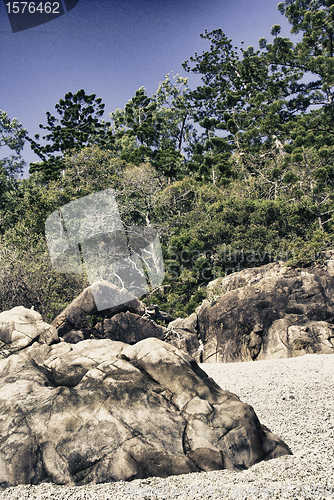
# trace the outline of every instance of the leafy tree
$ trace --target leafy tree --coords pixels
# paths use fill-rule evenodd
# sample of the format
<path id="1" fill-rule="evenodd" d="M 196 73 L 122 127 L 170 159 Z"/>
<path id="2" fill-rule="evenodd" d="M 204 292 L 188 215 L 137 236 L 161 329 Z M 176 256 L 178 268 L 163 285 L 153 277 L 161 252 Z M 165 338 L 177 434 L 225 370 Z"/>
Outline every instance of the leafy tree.
<path id="1" fill-rule="evenodd" d="M 90 283 L 81 275 L 58 273 L 53 270 L 48 253 L 44 236 L 40 236 L 32 246 L 23 250 L 19 244 L 1 244 L 0 249 L 0 307 L 2 311 L 18 306 L 32 307 L 40 313 L 47 322 L 50 322 Z"/>
<path id="2" fill-rule="evenodd" d="M 260 150 L 258 154 L 253 154 L 252 152 L 243 150 L 233 153 L 231 160 L 236 177 L 236 180 L 229 189 L 229 196 L 233 197 L 235 192 L 240 197 L 254 199 L 281 200 L 285 200 L 288 190 L 287 185 L 283 180 L 284 175 L 289 168 L 286 161 L 287 154 L 282 143 L 276 138 L 275 144 L 270 147 L 266 147 Z M 243 194 L 241 192 L 242 188 Z"/>
<path id="3" fill-rule="evenodd" d="M 58 199 L 61 194 L 56 188 L 53 180 L 46 188 L 43 177 L 42 172 L 36 172 L 28 178 L 20 180 L 11 194 L 10 203 L 3 212 L 3 236 L 2 240 L 4 244 L 12 245 L 22 250 L 27 250 L 35 245 L 42 234 L 44 239 L 45 224 L 45 220 L 50 213 L 58 207 Z"/>
<path id="4" fill-rule="evenodd" d="M 280 26 L 275 26 L 276 38 L 270 45 L 264 39 L 260 42 L 265 49 L 265 56 L 269 64 L 279 67 L 282 72 L 293 72 L 300 75 L 299 81 L 295 86 L 296 93 L 287 102 L 287 106 L 295 115 L 286 121 L 284 149 L 287 153 L 283 163 L 283 181 L 289 188 L 290 195 L 316 216 L 318 228 L 322 233 L 333 230 L 331 215 L 334 207 L 332 166 L 334 153 L 334 133 L 333 129 L 334 107 L 333 97 L 334 87 L 334 70 L 333 47 L 334 25 L 334 3 L 330 0 L 288 0 L 277 5 L 280 12 L 285 15 L 292 26 L 291 33 L 303 35 L 301 39 L 293 45 L 288 39 L 279 37 Z"/>
<path id="5" fill-rule="evenodd" d="M 118 109 L 110 114 L 113 121 L 113 128 L 115 132 L 116 139 L 121 139 L 124 135 L 135 138 L 134 148 L 140 147 L 141 154 L 139 159 L 140 163 L 145 160 L 145 156 L 151 158 L 151 147 L 155 147 L 158 145 L 159 131 L 160 124 L 154 118 L 154 114 L 157 106 L 153 99 L 147 96 L 145 89 L 142 87 L 137 90 L 135 95 L 126 105 L 124 110 Z M 128 155 L 126 159 L 131 160 L 132 158 Z"/>
<path id="6" fill-rule="evenodd" d="M 160 128 L 159 149 L 166 149 L 171 148 L 180 153 L 183 151 L 187 152 L 188 143 L 192 140 L 194 129 L 192 112 L 187 99 L 187 94 L 189 90 L 188 85 L 188 79 L 175 75 L 172 80 L 170 75 L 166 75 L 165 81 L 161 82 L 156 92 L 152 97 L 157 104 L 157 119 L 160 124 Z"/>
<path id="7" fill-rule="evenodd" d="M 276 135 L 290 117 L 291 113 L 288 108 L 286 97 L 293 95 L 300 74 L 294 70 L 282 72 L 278 66 L 270 63 L 263 51 L 255 51 L 253 47 L 241 50 L 241 55 L 222 31 L 218 29 L 200 36 L 211 42 L 210 49 L 199 55 L 197 53 L 182 65 L 185 69 L 201 75 L 203 84 L 190 93 L 190 103 L 194 110 L 194 117 L 207 131 L 225 138 L 225 152 L 229 152 L 245 148 L 251 148 L 255 153 L 265 142 L 271 146 L 274 134 Z"/>
<path id="8" fill-rule="evenodd" d="M 278 7 L 281 13 L 285 15 L 292 26 L 291 33 L 295 34 L 302 33 L 302 40 L 297 43 L 293 48 L 291 60 L 286 62 L 294 65 L 302 70 L 304 74 L 309 73 L 317 77 L 308 88 L 312 91 L 309 97 L 309 104 L 317 105 L 334 105 L 333 101 L 334 85 L 334 61 L 333 57 L 334 51 L 334 4 L 332 0 L 291 0 L 279 3 Z M 279 56 L 275 50 L 277 56 Z"/>
<path id="9" fill-rule="evenodd" d="M 216 120 L 211 128 L 212 133 L 222 131 L 233 151 L 250 149 L 255 153 L 266 144 L 270 150 L 277 137 L 283 142 L 288 139 L 291 126 L 312 106 L 332 102 L 333 71 L 332 65 L 331 44 L 333 25 L 333 10 L 330 6 L 323 8 L 324 1 L 289 1 L 284 4 L 280 4 L 279 9 L 287 15 L 289 21 L 293 23 L 292 33 L 303 31 L 303 40 L 295 45 L 287 38 L 280 37 L 280 25 L 274 25 L 271 32 L 274 38 L 270 45 L 264 38 L 260 39 L 260 50 L 255 51 L 253 47 L 241 48 L 239 53 L 232 43 L 220 29 L 202 34 L 202 38 L 211 42 L 210 49 L 200 54 L 196 54 L 183 64 L 186 70 L 201 75 L 203 84 L 190 93 L 191 104 L 195 112 L 195 119 L 200 123 L 206 120 Z M 309 35 L 313 29 L 325 32 L 319 35 L 319 43 Z M 308 81 L 302 78 L 311 73 L 318 76 L 316 81 Z M 331 122 L 332 111 L 327 107 L 327 124 Z M 324 44 L 324 49 L 320 50 L 320 44 Z M 309 5 L 311 10 L 306 10 Z"/>
<path id="10" fill-rule="evenodd" d="M 72 152 L 65 155 L 63 159 L 65 170 L 64 174 L 55 183 L 54 188 L 58 194 L 59 202 L 59 206 L 68 203 L 70 200 L 85 196 L 94 192 L 110 188 L 116 189 L 121 184 L 122 174 L 128 165 L 125 161 L 115 156 L 113 151 L 105 150 L 100 149 L 97 145 L 82 148 L 79 152 Z"/>
<path id="11" fill-rule="evenodd" d="M 6 112 L 0 110 L 0 147 L 4 146 L 9 148 L 17 154 L 2 158 L 0 161 L 0 170 L 6 175 L 10 177 L 14 177 L 22 173 L 25 162 L 23 160 L 21 156 L 21 152 L 24 146 L 26 135 L 26 131 L 15 117 L 12 121 L 11 121 Z"/>
<path id="12" fill-rule="evenodd" d="M 96 144 L 103 149 L 111 149 L 113 140 L 109 122 L 101 121 L 100 117 L 103 115 L 105 105 L 101 102 L 101 98 L 96 98 L 96 94 L 86 95 L 82 88 L 77 93 L 73 94 L 70 92 L 66 94 L 64 99 L 60 99 L 55 106 L 59 119 L 47 112 L 47 126 L 40 124 L 40 128 L 49 131 L 42 139 L 50 143 L 45 145 L 37 142 L 40 138 L 40 134 L 36 134 L 34 139 L 28 138 L 31 144 L 32 150 L 41 158 L 41 162 L 31 164 L 30 173 L 37 171 L 42 171 L 46 180 L 56 179 L 64 169 L 63 154 L 68 151 L 73 150 L 78 151 L 83 147 L 92 144 Z"/>
<path id="13" fill-rule="evenodd" d="M 215 126 L 218 124 L 216 119 L 205 118 L 198 124 L 205 129 L 205 133 L 201 136 L 195 145 L 191 159 L 187 165 L 190 170 L 196 173 L 196 179 L 206 181 L 210 181 L 215 185 L 217 182 L 222 185 L 227 185 L 233 176 L 232 165 L 230 159 L 231 156 L 230 151 L 231 149 L 226 139 L 215 135 Z"/>
<path id="14" fill-rule="evenodd" d="M 23 305 L 28 308 L 34 306 L 36 310 L 40 312 L 47 321 L 51 321 L 89 284 L 83 275 L 57 273 L 52 267 L 45 238 L 45 221 L 48 215 L 58 207 L 62 194 L 53 181 L 46 187 L 41 172 L 36 172 L 28 178 L 18 181 L 16 188 L 12 192 L 11 206 L 7 206 L 3 213 L 2 235 L 0 241 L 0 306 L 4 311 L 19 305 Z"/>
<path id="15" fill-rule="evenodd" d="M 127 165 L 122 174 L 116 193 L 116 197 L 121 217 L 126 226 L 138 225 L 140 226 L 155 227 L 157 223 L 157 212 L 159 204 L 158 199 L 158 194 L 163 185 L 163 181 L 150 163 L 145 163 L 139 166 Z"/>
<path id="16" fill-rule="evenodd" d="M 273 43 L 267 44 L 265 40 L 260 41 L 265 49 L 265 57 L 271 65 L 280 67 L 282 72 L 293 71 L 296 75 L 300 74 L 299 82 L 295 84 L 295 95 L 290 97 L 287 101 L 287 107 L 295 112 L 295 120 L 289 120 L 286 128 L 288 145 L 285 149 L 290 153 L 294 152 L 300 155 L 302 145 L 306 148 L 313 147 L 316 143 L 318 148 L 325 150 L 327 155 L 333 153 L 334 139 L 333 129 L 334 107 L 333 97 L 334 87 L 334 70 L 333 47 L 334 23 L 334 6 L 332 1 L 324 0 L 291 0 L 279 3 L 278 8 L 285 15 L 292 26 L 291 34 L 302 34 L 301 40 L 294 44 L 287 39 L 276 36 Z M 277 35 L 279 34 L 280 26 L 275 26 Z"/>
<path id="17" fill-rule="evenodd" d="M 5 112 L 0 110 L 0 147 L 8 148 L 14 153 L 7 156 L 5 152 L 0 160 L 0 234 L 5 233 L 7 213 L 16 205 L 15 192 L 19 182 L 18 175 L 22 174 L 25 163 L 21 155 L 24 145 L 26 137 L 26 131 L 15 117 L 12 121 Z"/>
<path id="18" fill-rule="evenodd" d="M 151 162 L 158 172 L 169 179 L 169 183 L 186 172 L 183 151 L 187 146 L 193 131 L 192 117 L 186 101 L 187 79 L 177 76 L 172 81 L 168 74 L 165 79 L 160 85 L 156 93 L 149 97 L 143 87 L 137 90 L 135 95 L 126 105 L 124 110 L 118 109 L 111 113 L 116 140 L 116 148 L 121 157 L 127 161 L 139 165 L 146 162 Z"/>
<path id="19" fill-rule="evenodd" d="M 334 219 L 332 215 L 334 211 L 334 155 L 330 156 L 321 154 L 322 150 L 320 150 L 320 155 L 315 146 L 307 149 L 302 147 L 302 154 L 297 154 L 296 152 L 285 159 L 286 171 L 283 177 L 283 182 L 290 187 L 290 194 L 294 200 L 298 200 L 301 205 L 314 216 L 318 223 L 318 229 L 325 233 L 326 229 L 333 233 L 334 227 Z"/>

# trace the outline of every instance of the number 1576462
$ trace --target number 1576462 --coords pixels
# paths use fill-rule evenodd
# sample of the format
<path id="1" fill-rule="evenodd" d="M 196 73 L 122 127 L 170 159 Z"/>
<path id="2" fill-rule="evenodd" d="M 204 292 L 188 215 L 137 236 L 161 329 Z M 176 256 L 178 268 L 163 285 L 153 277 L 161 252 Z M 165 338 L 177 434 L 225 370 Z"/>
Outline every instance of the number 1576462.
<path id="1" fill-rule="evenodd" d="M 34 14 L 62 14 L 59 10 L 59 2 L 17 2 L 7 2 L 6 6 L 8 14 L 21 14 L 25 13 Z"/>

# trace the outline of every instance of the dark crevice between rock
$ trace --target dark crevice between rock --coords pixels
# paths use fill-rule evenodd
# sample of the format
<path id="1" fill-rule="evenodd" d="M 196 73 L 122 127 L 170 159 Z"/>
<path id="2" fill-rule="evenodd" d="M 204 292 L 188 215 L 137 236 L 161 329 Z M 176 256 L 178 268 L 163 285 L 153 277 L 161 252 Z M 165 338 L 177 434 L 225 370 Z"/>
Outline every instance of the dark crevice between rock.
<path id="1" fill-rule="evenodd" d="M 321 279 L 315 274 L 313 275 L 315 280 L 318 285 L 320 292 L 321 295 L 325 304 L 330 303 L 329 305 L 333 307 L 334 304 L 333 303 L 331 299 L 329 299 L 328 295 L 327 295 L 324 287 L 321 282 Z M 329 316 L 326 315 L 326 321 L 329 321 L 330 314 L 328 311 L 328 314 Z"/>
<path id="2" fill-rule="evenodd" d="M 51 342 L 46 344 L 45 342 L 40 342 L 40 338 L 42 334 L 35 338 L 33 343 L 37 342 L 42 345 L 44 344 L 50 346 L 55 345 L 61 342 L 61 340 L 59 336 L 57 339 L 51 340 Z"/>
<path id="3" fill-rule="evenodd" d="M 110 397 L 110 395 L 107 395 L 104 400 L 95 412 L 91 414 L 95 417 L 95 419 L 96 417 L 99 422 L 99 420 L 96 416 L 96 414 L 98 414 L 102 407 L 104 407 L 106 402 L 107 402 Z M 108 409 L 107 409 L 109 413 L 110 413 Z"/>
<path id="4" fill-rule="evenodd" d="M 83 480 L 90 473 L 92 468 L 102 460 L 106 457 L 100 457 L 100 458 L 93 461 L 89 464 L 85 465 L 84 467 L 80 469 L 80 467 L 75 473 L 73 469 L 71 471 L 72 476 L 76 483 L 77 483 Z"/>
<path id="5" fill-rule="evenodd" d="M 125 451 L 133 461 L 137 464 L 138 468 L 142 470 L 143 472 L 143 478 L 151 477 L 148 471 L 143 467 L 144 466 L 138 463 L 138 462 L 128 450 L 124 450 L 123 448 L 123 451 Z"/>
<path id="6" fill-rule="evenodd" d="M 186 457 L 190 450 L 190 447 L 187 440 L 186 434 L 187 430 L 188 422 L 186 422 L 186 423 L 183 430 L 182 435 L 182 447 L 184 455 L 185 455 Z"/>
<path id="7" fill-rule="evenodd" d="M 48 381 L 52 386 L 52 388 L 54 388 L 59 387 L 59 383 L 58 386 L 51 377 L 50 378 L 51 374 L 43 365 L 38 364 L 32 356 L 31 356 L 29 352 L 28 355 L 30 361 L 34 367 L 46 377 Z M 46 386 L 46 383 L 44 383 L 44 386 Z"/>
<path id="8" fill-rule="evenodd" d="M 53 386 L 55 388 L 73 389 L 74 388 L 80 383 L 89 370 L 87 370 L 82 376 L 81 374 L 76 377 L 78 378 L 74 378 L 73 382 L 68 382 L 66 383 L 63 379 L 59 382 L 56 381 L 52 374 L 52 371 L 50 371 L 39 366 L 43 371 L 45 370 L 45 374 L 50 382 Z"/>

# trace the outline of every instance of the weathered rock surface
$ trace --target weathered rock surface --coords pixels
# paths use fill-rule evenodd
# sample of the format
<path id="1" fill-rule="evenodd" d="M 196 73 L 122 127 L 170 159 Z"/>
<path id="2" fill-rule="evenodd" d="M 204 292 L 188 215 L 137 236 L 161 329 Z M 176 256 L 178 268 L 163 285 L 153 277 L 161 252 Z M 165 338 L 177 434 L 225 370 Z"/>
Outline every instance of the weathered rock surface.
<path id="1" fill-rule="evenodd" d="M 121 341 L 129 344 L 133 344 L 146 338 L 153 337 L 163 339 L 166 333 L 166 328 L 163 327 L 155 323 L 136 314 L 128 312 L 121 312 L 110 318 L 106 318 L 101 322 L 96 324 L 94 330 L 94 337 L 99 338 L 108 338 L 112 340 Z"/>
<path id="2" fill-rule="evenodd" d="M 22 306 L 17 306 L 10 310 L 0 313 L 0 358 L 3 358 L 30 345 L 35 341 L 46 344 L 50 344 L 58 341 L 58 335 L 56 329 L 42 320 L 42 316 L 36 311 L 32 309 L 28 309 Z"/>
<path id="3" fill-rule="evenodd" d="M 241 402 L 237 396 L 222 389 L 200 369 L 196 362 L 182 351 L 158 339 L 150 338 L 132 345 L 110 340 L 85 340 L 73 345 L 63 342 L 53 345 L 34 343 L 30 346 L 0 361 L 0 486 L 5 487 L 24 483 L 31 484 L 49 481 L 59 484 L 77 485 L 158 476 L 165 476 L 203 470 L 230 469 L 244 469 L 259 461 L 291 453 L 288 446 L 259 422 L 251 406 Z"/>
<path id="4" fill-rule="evenodd" d="M 167 329 L 143 317 L 146 308 L 138 299 L 97 313 L 92 291 L 92 286 L 88 288 L 63 311 L 53 323 L 59 334 L 65 341 L 73 343 L 90 338 L 107 338 L 132 344 L 149 337 L 154 337 L 164 340 L 189 354 L 198 362 L 231 362 L 292 357 L 310 353 L 334 353 L 334 253 L 328 252 L 326 261 L 322 265 L 318 264 L 305 268 L 288 268 L 284 264 L 274 263 L 258 268 L 246 269 L 209 283 L 207 290 L 207 298 L 194 314 L 185 319 L 177 319 L 169 323 Z M 106 287 L 111 288 L 119 303 L 121 291 L 103 281 L 93 285 L 102 294 Z"/>
<path id="5" fill-rule="evenodd" d="M 303 269 L 289 268 L 278 263 L 274 263 L 258 268 L 248 269 L 214 281 L 208 285 L 208 298 L 197 310 L 197 329 L 193 331 L 199 335 L 203 343 L 203 362 L 224 362 L 245 361 L 291 357 L 312 353 L 320 353 L 325 354 L 334 353 L 334 269 L 332 257 L 330 253 L 326 262 Z"/>
<path id="6" fill-rule="evenodd" d="M 76 343 L 90 338 L 114 340 L 132 344 L 149 337 L 164 339 L 167 331 L 165 327 L 161 326 L 147 318 L 142 317 L 145 312 L 145 306 L 141 301 L 135 298 L 131 301 L 103 310 L 97 311 L 93 293 L 99 292 L 103 296 L 107 289 L 108 297 L 114 294 L 114 302 L 121 302 L 122 298 L 127 292 L 117 289 L 114 285 L 101 281 L 86 288 L 52 323 L 59 335 L 64 340 L 69 343 Z"/>
<path id="7" fill-rule="evenodd" d="M 189 317 L 184 319 L 179 318 L 168 324 L 166 336 L 165 335 L 166 341 L 190 354 L 197 362 L 203 362 L 203 345 L 199 338 L 198 325 L 198 318 L 196 313 L 192 313 Z"/>
<path id="8" fill-rule="evenodd" d="M 96 324 L 121 312 L 129 312 L 138 315 L 144 314 L 145 308 L 143 304 L 135 297 L 129 302 L 122 302 L 128 299 L 129 294 L 124 290 L 120 290 L 115 286 L 104 281 L 99 281 L 88 287 L 68 306 L 53 320 L 52 324 L 57 330 L 59 336 L 63 337 L 67 336 L 68 341 L 75 343 L 77 341 L 82 340 L 81 335 L 86 339 L 96 332 L 94 332 Z M 107 296 L 112 302 L 120 304 L 119 305 L 99 311 L 97 309 L 93 293 L 93 289 L 96 296 L 100 296 L 102 301 L 103 296 Z M 72 335 L 67 335 L 70 331 Z M 75 332 L 81 332 L 76 335 Z"/>

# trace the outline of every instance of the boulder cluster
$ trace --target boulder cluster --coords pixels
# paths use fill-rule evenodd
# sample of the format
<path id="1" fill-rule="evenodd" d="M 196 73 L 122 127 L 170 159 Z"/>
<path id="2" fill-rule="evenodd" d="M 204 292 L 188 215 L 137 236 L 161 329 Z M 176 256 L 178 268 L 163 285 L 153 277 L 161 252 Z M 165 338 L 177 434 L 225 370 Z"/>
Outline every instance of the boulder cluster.
<path id="1" fill-rule="evenodd" d="M 236 395 L 222 389 L 210 378 L 187 353 L 153 334 L 165 335 L 167 329 L 142 318 L 142 305 L 137 299 L 108 311 L 100 318 L 92 298 L 91 290 L 87 289 L 57 319 L 52 326 L 45 323 L 36 311 L 19 306 L 0 314 L 0 484 L 2 488 L 21 484 L 38 484 L 44 481 L 67 485 L 80 485 L 158 476 L 164 477 L 175 474 L 223 469 L 242 470 L 262 460 L 266 460 L 291 453 L 290 448 L 259 421 L 252 407 L 242 402 Z M 147 322 L 148 330 L 140 330 L 141 339 L 136 332 L 136 320 L 140 326 Z M 127 343 L 118 339 L 123 331 L 128 331 Z M 100 332 L 101 338 L 92 338 L 94 332 Z M 94 284 L 102 290 L 106 283 Z"/>
<path id="2" fill-rule="evenodd" d="M 273 263 L 260 268 L 248 269 L 211 282 L 207 288 L 207 298 L 191 317 L 174 319 L 156 307 L 148 311 L 138 298 L 126 302 L 130 295 L 101 280 L 84 290 L 49 326 L 37 311 L 19 306 L 0 314 L 0 487 L 51 481 L 57 484 L 78 485 L 223 469 L 243 470 L 260 461 L 292 453 L 287 445 L 260 423 L 252 407 L 243 403 L 236 395 L 222 389 L 199 367 L 198 362 L 221 362 L 252 361 L 297 356 L 309 353 L 334 353 L 334 261 L 330 253 L 323 263 L 300 269 Z M 94 297 L 113 297 L 112 303 L 119 305 L 98 311 Z"/>
<path id="3" fill-rule="evenodd" d="M 223 278 L 218 278 L 207 286 L 207 298 L 191 316 L 185 319 L 178 319 L 168 325 L 169 329 L 177 333 L 180 338 L 179 345 L 200 362 L 229 362 L 252 361 L 293 357 L 314 353 L 321 354 L 334 353 L 334 257 L 330 253 L 322 264 L 316 264 L 307 268 L 290 268 L 280 263 L 272 263 L 258 268 L 246 269 Z"/>

